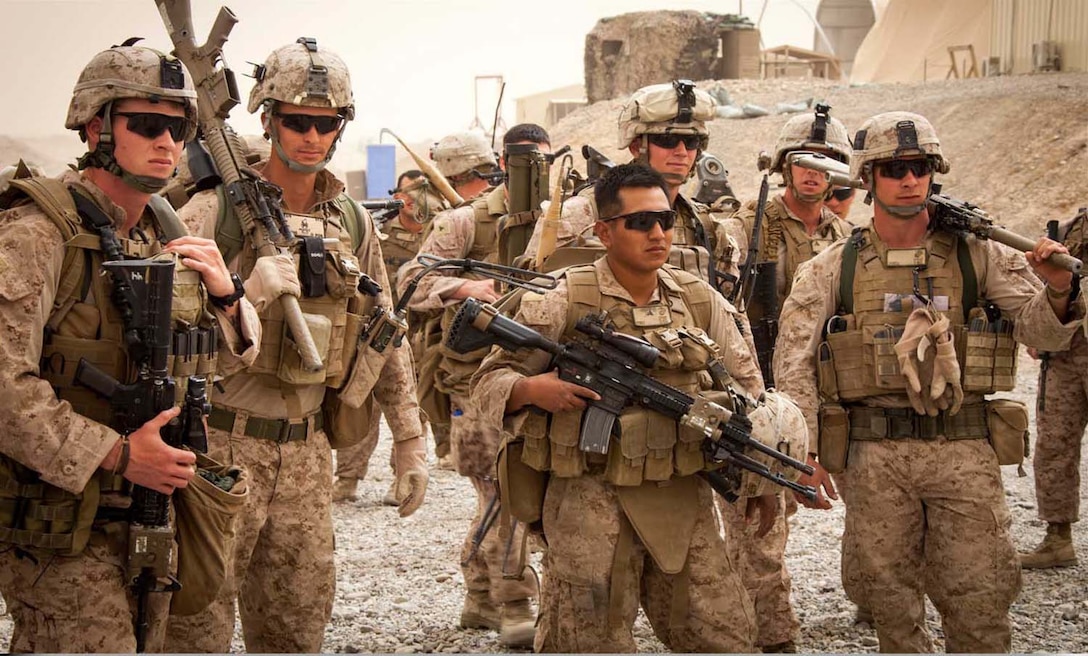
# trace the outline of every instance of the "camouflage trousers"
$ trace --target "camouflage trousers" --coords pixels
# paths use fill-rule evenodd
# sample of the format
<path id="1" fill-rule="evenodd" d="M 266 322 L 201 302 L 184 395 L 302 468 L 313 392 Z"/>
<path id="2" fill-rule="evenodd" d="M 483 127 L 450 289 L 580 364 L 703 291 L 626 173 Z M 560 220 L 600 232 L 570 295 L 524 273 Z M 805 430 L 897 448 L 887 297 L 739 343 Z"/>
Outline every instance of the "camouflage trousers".
<path id="1" fill-rule="evenodd" d="M 527 568 L 520 579 L 508 579 L 503 576 L 504 560 L 508 569 L 515 573 L 525 529 L 524 525 L 519 523 L 513 534 L 501 529 L 501 521 L 497 518 L 474 554 L 470 556 L 474 537 L 482 524 L 488 507 L 498 490 L 492 481 L 476 477 L 469 477 L 473 485 L 477 500 L 477 510 L 461 550 L 462 568 L 466 589 L 469 593 L 487 593 L 492 604 L 498 606 L 507 602 L 530 598 L 536 599 L 538 592 L 535 578 Z"/>
<path id="2" fill-rule="evenodd" d="M 124 565 L 127 553 L 127 524 L 118 522 L 106 525 L 107 534 L 96 529 L 83 553 L 70 558 L 34 550 L 19 550 L 4 544 L 0 553 L 0 589 L 14 624 L 9 652 L 64 652 L 131 653 L 136 651 L 135 629 L 136 600 L 125 580 Z M 152 593 L 148 597 L 149 627 L 145 650 L 149 652 L 162 652 L 170 594 Z"/>
<path id="3" fill-rule="evenodd" d="M 622 535 L 632 530 L 613 488 L 600 474 L 573 478 L 550 478 L 543 508 L 543 525 L 547 544 L 535 649 L 539 652 L 635 652 L 632 629 L 640 605 L 644 609 L 657 637 L 674 652 L 752 652 L 756 631 L 754 611 L 746 591 L 730 560 L 721 524 L 717 521 L 710 486 L 698 480 L 698 514 L 693 529 L 684 573 L 669 575 L 660 569 L 636 535 L 626 562 L 615 562 Z M 616 593 L 618 608 L 612 609 L 613 585 L 622 586 Z"/>
<path id="4" fill-rule="evenodd" d="M 1045 392 L 1045 410 L 1036 413 L 1037 438 L 1033 458 L 1036 495 L 1040 520 L 1055 523 L 1071 523 L 1079 520 L 1081 446 L 1088 419 L 1088 341 L 1079 330 L 1074 337 L 1070 351 L 1051 354 L 1048 370 L 1040 374 L 1046 377 Z"/>
<path id="5" fill-rule="evenodd" d="M 853 548 L 856 559 L 843 585 L 851 599 L 864 601 L 873 612 L 882 652 L 932 652 L 932 641 L 925 624 L 924 597 L 927 593 L 940 613 L 948 652 L 1007 652 L 1011 646 L 1009 607 L 1020 591 L 1020 564 L 1009 534 L 1010 518 L 996 456 L 986 439 L 946 440 L 942 438 L 928 441 L 913 439 L 851 442 L 848 468 L 843 472 L 846 513 L 843 549 Z"/>
<path id="6" fill-rule="evenodd" d="M 848 598 L 860 608 L 866 609 L 871 608 L 868 600 L 860 597 L 860 585 L 847 585 L 847 581 L 858 581 L 858 550 L 854 542 L 855 537 L 852 533 L 849 537 L 845 533 L 841 538 L 841 554 L 840 565 L 841 579 Z M 840 500 L 846 506 L 848 495 L 846 488 L 848 484 L 846 477 L 842 472 L 831 476 Z"/>
<path id="7" fill-rule="evenodd" d="M 796 512 L 797 506 L 792 495 L 779 492 L 778 514 L 769 534 L 757 538 L 758 522 L 750 525 L 744 520 L 745 502 L 743 498 L 734 503 L 729 503 L 718 497 L 714 500 L 721 508 L 731 552 L 731 556 L 754 606 L 758 627 L 757 648 L 799 640 L 800 624 L 791 604 L 791 578 L 785 563 L 785 552 L 789 531 L 788 518 Z"/>
<path id="8" fill-rule="evenodd" d="M 351 478 L 362 480 L 366 478 L 370 460 L 379 442 L 381 410 L 380 406 L 375 399 L 374 410 L 370 416 L 370 423 L 366 434 L 360 442 L 350 447 L 338 449 L 336 456 L 336 478 Z M 391 453 L 390 460 L 390 467 L 393 468 L 393 457 Z"/>
<path id="9" fill-rule="evenodd" d="M 233 433 L 209 429 L 209 453 L 217 461 L 245 466 L 250 472 L 249 498 L 237 521 L 232 575 L 209 607 L 196 615 L 170 618 L 165 649 L 172 652 L 229 652 L 234 625 L 234 604 L 236 598 L 248 653 L 287 652 L 315 653 L 321 650 L 325 629 L 330 619 L 335 589 L 334 542 L 331 509 L 332 466 L 331 453 L 325 433 L 311 430 L 306 439 L 281 444 L 244 435 L 245 415 L 239 412 Z"/>

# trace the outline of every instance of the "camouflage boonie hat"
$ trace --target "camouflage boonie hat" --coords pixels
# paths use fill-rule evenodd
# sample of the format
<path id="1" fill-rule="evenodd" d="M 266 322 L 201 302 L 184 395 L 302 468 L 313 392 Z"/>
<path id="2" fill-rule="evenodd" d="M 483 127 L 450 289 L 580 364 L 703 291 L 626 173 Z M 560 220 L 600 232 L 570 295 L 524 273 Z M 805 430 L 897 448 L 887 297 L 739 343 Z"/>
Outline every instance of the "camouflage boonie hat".
<path id="1" fill-rule="evenodd" d="M 478 166 L 489 164 L 497 167 L 497 161 L 489 143 L 482 133 L 474 131 L 450 134 L 442 139 L 431 149 L 431 158 L 435 163 L 440 172 L 447 178 L 455 177 L 471 170 Z"/>
<path id="2" fill-rule="evenodd" d="M 923 155 L 935 160 L 937 173 L 947 173 L 950 169 L 950 163 L 942 154 L 940 143 L 935 130 L 928 120 L 919 114 L 907 112 L 889 112 L 874 116 L 863 123 L 855 135 L 851 165 L 850 176 L 855 179 L 859 178 L 868 164 L 878 161 Z"/>
<path id="3" fill-rule="evenodd" d="M 188 141 L 195 137 L 197 126 L 196 94 L 191 77 L 178 59 L 149 48 L 123 44 L 98 53 L 84 68 L 74 88 L 65 123 L 66 129 L 81 130 L 109 102 L 129 98 L 140 98 L 155 101 L 168 100 L 182 104 L 190 124 L 184 140 Z"/>
<path id="4" fill-rule="evenodd" d="M 636 137 L 645 134 L 663 134 L 668 133 L 709 135 L 705 122 L 715 118 L 715 100 L 706 92 L 695 87 L 693 82 L 686 80 L 676 80 L 670 83 L 646 86 L 634 92 L 621 111 L 618 123 L 618 147 L 625 150 Z"/>
<path id="5" fill-rule="evenodd" d="M 843 123 L 835 117 L 826 116 L 826 122 L 821 121 L 820 115 L 799 115 L 791 118 L 780 130 L 776 143 L 770 170 L 774 172 L 781 172 L 785 161 L 785 157 L 789 152 L 820 149 L 830 151 L 833 157 L 844 163 L 849 163 L 852 155 L 852 150 L 847 131 Z"/>
<path id="6" fill-rule="evenodd" d="M 300 106 L 330 108 L 338 109 L 348 121 L 354 119 L 355 109 L 350 77 L 347 66 L 339 55 L 325 48 L 318 48 L 316 39 L 301 36 L 296 42 L 276 49 L 269 55 L 264 64 L 255 67 L 254 74 L 256 82 L 249 96 L 248 111 L 253 114 L 266 103 L 275 101 Z"/>

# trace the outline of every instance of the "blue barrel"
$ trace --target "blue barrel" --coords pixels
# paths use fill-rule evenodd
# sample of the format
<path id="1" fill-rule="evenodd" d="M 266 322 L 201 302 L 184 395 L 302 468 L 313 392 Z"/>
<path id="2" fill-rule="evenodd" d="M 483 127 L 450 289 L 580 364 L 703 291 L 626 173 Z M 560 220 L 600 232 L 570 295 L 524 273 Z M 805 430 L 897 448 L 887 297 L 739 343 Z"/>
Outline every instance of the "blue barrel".
<path id="1" fill-rule="evenodd" d="M 367 146 L 367 173 L 366 177 L 367 193 L 367 198 L 372 199 L 389 198 L 390 190 L 395 187 L 396 179 L 395 144 L 372 144 Z"/>

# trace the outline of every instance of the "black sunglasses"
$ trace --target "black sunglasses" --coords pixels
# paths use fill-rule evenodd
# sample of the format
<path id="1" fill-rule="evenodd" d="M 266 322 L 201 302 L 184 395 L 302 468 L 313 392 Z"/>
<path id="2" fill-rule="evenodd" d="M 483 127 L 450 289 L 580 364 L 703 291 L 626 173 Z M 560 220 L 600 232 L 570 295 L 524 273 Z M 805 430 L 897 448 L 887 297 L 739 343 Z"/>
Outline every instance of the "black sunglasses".
<path id="1" fill-rule="evenodd" d="M 114 112 L 114 116 L 124 116 L 127 120 L 127 129 L 132 132 L 148 139 L 156 139 L 165 132 L 169 130 L 172 139 L 177 142 L 183 141 L 191 129 L 191 122 L 187 117 L 167 115 L 156 113 L 130 112 Z"/>
<path id="2" fill-rule="evenodd" d="M 648 135 L 649 141 L 652 144 L 665 149 L 675 149 L 680 143 L 684 144 L 687 150 L 704 150 L 708 147 L 709 140 L 708 136 L 695 134 L 653 134 Z"/>
<path id="3" fill-rule="evenodd" d="M 277 113 L 273 115 L 279 118 L 284 127 L 301 134 L 307 134 L 311 128 L 315 128 L 319 134 L 328 134 L 340 129 L 343 123 L 343 117 L 338 115 L 332 116 L 301 114 L 288 114 Z"/>
<path id="4" fill-rule="evenodd" d="M 840 202 L 846 201 L 854 195 L 855 189 L 851 187 L 842 187 L 832 190 L 831 196 L 836 200 Z"/>
<path id="5" fill-rule="evenodd" d="M 927 158 L 911 160 L 897 159 L 879 163 L 875 166 L 880 174 L 884 177 L 895 179 L 902 179 L 907 175 L 908 171 L 913 173 L 914 177 L 919 178 L 931 174 L 934 170 L 932 162 Z"/>
<path id="6" fill-rule="evenodd" d="M 601 219 L 606 222 L 620 219 L 624 219 L 626 229 L 649 232 L 655 224 L 659 224 L 664 232 L 673 229 L 677 217 L 676 210 L 642 211 Z"/>

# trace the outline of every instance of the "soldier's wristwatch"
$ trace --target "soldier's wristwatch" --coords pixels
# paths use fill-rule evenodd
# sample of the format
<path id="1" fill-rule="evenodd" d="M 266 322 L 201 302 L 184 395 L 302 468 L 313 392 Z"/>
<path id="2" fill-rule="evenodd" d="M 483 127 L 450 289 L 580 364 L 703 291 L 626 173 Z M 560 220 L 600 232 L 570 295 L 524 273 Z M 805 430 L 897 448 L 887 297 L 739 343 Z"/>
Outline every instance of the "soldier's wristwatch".
<path id="1" fill-rule="evenodd" d="M 211 303 L 220 310 L 225 310 L 242 298 L 245 293 L 243 283 L 239 275 L 232 272 L 230 277 L 234 285 L 234 292 L 225 296 L 216 296 L 209 293 L 208 298 Z"/>

